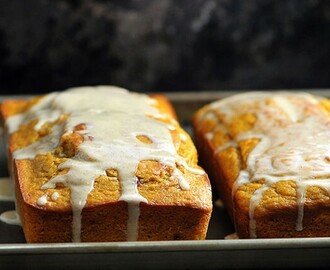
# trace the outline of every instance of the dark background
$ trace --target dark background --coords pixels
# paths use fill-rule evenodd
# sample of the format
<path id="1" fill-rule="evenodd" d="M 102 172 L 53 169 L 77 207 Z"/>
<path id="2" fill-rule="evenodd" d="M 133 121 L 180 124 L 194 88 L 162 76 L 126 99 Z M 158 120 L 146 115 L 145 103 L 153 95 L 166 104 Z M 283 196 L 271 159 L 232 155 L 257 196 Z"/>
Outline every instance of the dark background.
<path id="1" fill-rule="evenodd" d="M 0 0 L 0 94 L 24 94 L 48 92 L 74 86 L 105 84 L 112 84 L 143 92 L 153 91 L 216 90 L 245 89 L 273 89 L 326 88 L 330 86 L 330 1 L 312 0 L 181 0 L 118 0 L 112 1 L 90 0 L 82 1 L 66 0 Z"/>

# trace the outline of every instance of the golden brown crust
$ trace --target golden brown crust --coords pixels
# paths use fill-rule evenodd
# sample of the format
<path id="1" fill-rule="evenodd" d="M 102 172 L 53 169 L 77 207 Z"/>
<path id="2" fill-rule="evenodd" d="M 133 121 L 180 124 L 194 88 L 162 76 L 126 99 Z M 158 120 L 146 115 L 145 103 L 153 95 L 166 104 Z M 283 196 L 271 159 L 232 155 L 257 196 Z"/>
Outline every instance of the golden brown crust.
<path id="1" fill-rule="evenodd" d="M 182 190 L 177 182 L 170 177 L 172 169 L 155 161 L 141 161 L 136 172 L 139 193 L 149 201 L 141 204 L 139 240 L 205 239 L 212 208 L 210 184 L 207 175 L 197 175 L 188 171 L 183 167 L 179 168 L 190 183 L 190 190 Z M 59 169 L 58 165 L 75 154 L 75 150 L 84 139 L 80 134 L 74 132 L 62 137 L 60 145 L 54 153 L 48 153 L 44 155 L 37 155 L 35 159 L 29 160 L 15 160 L 14 165 L 14 171 L 16 182 L 17 199 L 23 227 L 27 242 L 71 242 L 71 233 L 72 213 L 70 199 L 70 191 L 68 187 L 58 186 L 54 189 L 41 189 L 42 185 L 55 176 L 67 172 Z M 98 177 L 95 181 L 93 190 L 89 193 L 86 204 L 82 212 L 82 241 L 126 241 L 127 203 L 118 200 L 120 196 L 120 185 L 116 171 L 109 168 L 107 175 Z M 179 155 L 184 157 L 188 165 L 196 168 L 197 158 L 197 152 L 188 134 L 177 124 L 174 110 L 164 96 L 157 95 L 153 96 L 157 101 L 157 108 L 169 118 L 161 121 L 168 121 L 176 127 L 171 132 L 173 141 Z M 19 128 L 15 133 L 9 135 L 9 155 L 12 156 L 13 152 L 35 142 L 47 134 L 55 123 L 47 123 L 37 132 L 33 127 L 37 124 L 37 119 Z M 38 99 L 30 101 L 5 100 L 1 107 L 1 113 L 4 121 L 10 116 L 26 111 L 31 105 L 37 103 Z M 55 201 L 50 200 L 43 206 L 37 205 L 37 200 L 46 193 L 50 198 L 54 191 L 59 193 L 59 198 Z M 148 144 L 148 138 L 142 136 L 138 139 Z M 80 125 L 75 128 L 79 130 L 84 129 L 84 125 Z M 56 121 L 62 121 L 68 116 L 63 116 Z M 180 136 L 184 136 L 187 140 L 182 140 Z"/>
<path id="2" fill-rule="evenodd" d="M 234 184 L 239 175 L 240 171 L 246 168 L 247 157 L 260 141 L 256 138 L 243 139 L 236 145 L 221 148 L 239 134 L 243 134 L 252 128 L 257 118 L 255 114 L 238 112 L 230 123 L 226 122 L 220 110 L 212 112 L 213 117 L 204 117 L 213 109 L 209 106 L 205 106 L 195 113 L 193 117 L 193 125 L 197 148 L 199 152 L 201 163 L 208 173 L 217 193 L 223 201 L 235 226 L 239 238 L 251 238 L 250 225 L 251 218 L 249 210 L 252 194 L 263 185 L 263 181 L 250 182 L 239 186 L 236 192 Z M 296 183 L 292 181 L 280 181 L 270 186 L 262 195 L 262 199 L 255 209 L 253 215 L 257 225 L 255 234 L 260 238 L 295 237 L 311 237 L 330 236 L 329 228 L 330 224 L 330 194 L 322 188 L 315 186 L 308 186 L 306 193 L 303 220 L 303 231 L 296 230 L 297 219 L 298 213 Z M 305 109 L 312 112 L 330 114 L 329 100 L 323 99 L 316 105 L 310 106 Z M 208 137 L 209 132 L 213 132 L 213 138 Z M 274 106 L 270 100 L 268 106 Z"/>

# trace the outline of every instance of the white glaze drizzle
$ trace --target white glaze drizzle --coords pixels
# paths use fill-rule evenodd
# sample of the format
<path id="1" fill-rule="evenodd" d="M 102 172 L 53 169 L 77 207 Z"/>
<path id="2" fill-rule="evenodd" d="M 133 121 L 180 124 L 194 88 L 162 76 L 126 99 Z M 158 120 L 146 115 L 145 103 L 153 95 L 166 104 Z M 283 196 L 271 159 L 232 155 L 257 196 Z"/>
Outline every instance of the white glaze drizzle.
<path id="1" fill-rule="evenodd" d="M 42 196 L 38 198 L 37 203 L 37 205 L 41 206 L 45 206 L 48 201 L 48 197 L 47 194 L 46 194 L 42 195 Z"/>
<path id="2" fill-rule="evenodd" d="M 241 113 L 251 113 L 256 115 L 258 120 L 250 131 L 237 136 L 231 141 L 215 149 L 215 154 L 231 146 L 235 146 L 239 141 L 251 138 L 260 139 L 258 143 L 248 156 L 246 169 L 241 170 L 233 186 L 233 196 L 239 187 L 247 183 L 261 180 L 265 183 L 251 195 L 249 213 L 250 223 L 250 238 L 257 238 L 256 223 L 254 219 L 254 212 L 265 190 L 277 182 L 292 180 L 296 182 L 297 204 L 297 212 L 296 231 L 303 230 L 303 220 L 306 189 L 310 186 L 317 186 L 325 190 L 330 194 L 330 146 L 329 142 L 330 136 L 330 122 L 328 116 L 315 110 L 315 106 L 321 98 L 304 93 L 279 92 L 275 93 L 265 92 L 251 92 L 233 96 L 211 104 L 207 113 L 207 118 L 212 118 L 209 114 L 213 111 L 219 111 L 225 116 L 224 121 L 229 124 L 237 112 Z M 274 105 L 268 106 L 266 101 L 273 101 Z M 203 120 L 206 115 L 201 115 L 199 121 Z M 314 108 L 314 112 L 308 112 Z M 206 138 L 212 138 L 209 134 Z"/>
<path id="3" fill-rule="evenodd" d="M 296 230 L 298 231 L 302 231 L 303 229 L 303 224 L 304 210 L 305 196 L 306 190 L 306 186 L 302 185 L 298 185 L 296 189 L 297 197 L 298 212 L 296 224 Z"/>
<path id="4" fill-rule="evenodd" d="M 233 141 L 230 141 L 220 146 L 214 150 L 214 153 L 215 155 L 226 149 L 230 147 L 234 147 L 235 148 L 237 147 L 237 143 Z"/>
<path id="5" fill-rule="evenodd" d="M 204 174 L 202 170 L 189 167 L 184 159 L 177 154 L 169 130 L 170 125 L 153 118 L 159 118 L 163 119 L 168 117 L 162 114 L 153 106 L 156 101 L 145 95 L 132 93 L 122 88 L 105 86 L 85 87 L 70 89 L 61 93 L 55 93 L 48 95 L 24 114 L 11 117 L 6 121 L 10 131 L 14 132 L 22 124 L 38 119 L 35 129 L 41 128 L 44 123 L 56 121 L 64 113 L 70 115 L 66 121 L 53 127 L 49 135 L 30 145 L 14 152 L 14 159 L 32 159 L 38 154 L 43 154 L 54 151 L 59 144 L 62 135 L 75 132 L 93 140 L 86 140 L 78 146 L 75 157 L 67 160 L 59 165 L 59 169 L 69 169 L 66 174 L 56 176 L 43 185 L 42 189 L 56 188 L 57 183 L 61 183 L 70 188 L 71 194 L 71 202 L 73 213 L 73 242 L 79 242 L 81 231 L 81 212 L 86 203 L 87 197 L 93 188 L 95 178 L 102 175 L 106 175 L 105 170 L 114 169 L 118 171 L 121 188 L 120 200 L 127 201 L 129 216 L 127 226 L 127 240 L 134 241 L 138 239 L 138 221 L 140 213 L 139 204 L 148 201 L 139 194 L 137 187 L 138 178 L 134 175 L 140 160 L 155 160 L 173 168 L 172 176 L 177 180 L 180 187 L 184 190 L 189 189 L 189 184 L 177 166 L 182 166 L 191 173 Z M 153 142 L 149 144 L 144 143 L 137 139 L 137 135 L 145 135 Z M 85 124 L 87 129 L 74 131 L 75 126 Z M 41 198 L 40 205 L 44 205 L 46 196 Z"/>
<path id="6" fill-rule="evenodd" d="M 18 160 L 19 159 L 33 159 L 36 155 L 37 154 L 45 154 L 49 152 L 51 152 L 58 146 L 60 138 L 63 133 L 64 125 L 62 124 L 60 125 L 55 125 L 52 129 L 49 135 L 41 138 L 37 141 L 23 148 L 16 150 L 13 154 L 13 158 Z"/>
<path id="7" fill-rule="evenodd" d="M 236 232 L 225 236 L 224 239 L 227 240 L 235 240 L 239 239 L 239 238 Z"/>
<path id="8" fill-rule="evenodd" d="M 8 211 L 1 213 L 0 217 L 0 221 L 1 221 L 8 224 L 13 225 L 19 225 L 20 227 L 21 223 L 20 218 L 18 214 L 15 210 L 12 210 Z"/>
<path id="9" fill-rule="evenodd" d="M 294 104 L 290 102 L 285 98 L 281 96 L 275 96 L 273 99 L 274 102 L 275 100 L 276 105 L 280 107 L 287 115 L 291 120 L 291 121 L 296 122 L 301 114 L 302 113 L 297 111 L 298 109 Z"/>
<path id="10" fill-rule="evenodd" d="M 56 201 L 59 197 L 60 196 L 58 192 L 53 192 L 51 196 L 51 200 L 54 201 Z"/>

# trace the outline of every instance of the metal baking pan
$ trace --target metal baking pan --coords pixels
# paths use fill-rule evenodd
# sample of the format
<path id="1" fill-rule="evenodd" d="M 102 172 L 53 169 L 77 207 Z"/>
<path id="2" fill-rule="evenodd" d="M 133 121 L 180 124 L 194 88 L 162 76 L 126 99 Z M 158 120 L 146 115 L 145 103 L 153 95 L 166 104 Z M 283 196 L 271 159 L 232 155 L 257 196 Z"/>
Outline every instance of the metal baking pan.
<path id="1" fill-rule="evenodd" d="M 0 222 L 0 269 L 63 269 L 67 268 L 74 269 L 248 269 L 276 269 L 280 268 L 287 269 L 330 269 L 330 238 L 263 239 L 236 239 L 228 240 L 224 237 L 232 233 L 234 229 L 225 210 L 221 207 L 215 205 L 207 237 L 205 241 L 163 241 L 151 242 L 85 243 L 41 244 L 26 244 L 20 226 L 8 225 Z M 193 112 L 208 102 L 244 91 L 204 91 L 198 93 L 194 92 L 170 93 L 166 94 L 173 103 L 180 121 L 187 130 L 191 131 L 190 123 Z M 5 178 L 8 174 L 6 157 L 3 139 L 0 135 L 0 176 Z M 298 91 L 306 91 L 315 94 L 330 97 L 330 89 L 312 89 L 302 90 Z M 14 209 L 14 204 L 9 202 L 0 202 L 0 212 Z M 8 97 L 0 96 L 0 101 Z"/>

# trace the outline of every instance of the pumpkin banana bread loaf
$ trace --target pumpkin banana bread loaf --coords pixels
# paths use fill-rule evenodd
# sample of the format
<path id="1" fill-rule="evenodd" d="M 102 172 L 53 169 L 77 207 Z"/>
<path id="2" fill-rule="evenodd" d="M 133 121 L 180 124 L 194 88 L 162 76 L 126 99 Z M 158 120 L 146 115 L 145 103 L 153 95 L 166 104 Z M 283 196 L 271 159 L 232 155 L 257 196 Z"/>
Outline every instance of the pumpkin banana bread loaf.
<path id="1" fill-rule="evenodd" d="M 208 176 L 197 164 L 197 153 L 190 137 L 179 125 L 172 107 L 163 95 L 149 96 L 110 86 L 74 88 L 26 100 L 7 100 L 2 103 L 1 111 L 8 142 L 9 167 L 15 180 L 16 198 L 16 206 L 27 242 L 59 242 L 134 241 L 188 239 L 205 239 L 212 209 L 211 190 Z"/>
<path id="2" fill-rule="evenodd" d="M 328 99 L 306 93 L 294 92 L 248 92 L 235 95 L 212 103 L 201 108 L 193 117 L 193 123 L 197 146 L 202 163 L 222 200 L 227 208 L 240 238 L 314 237 L 330 237 L 330 103 Z"/>

